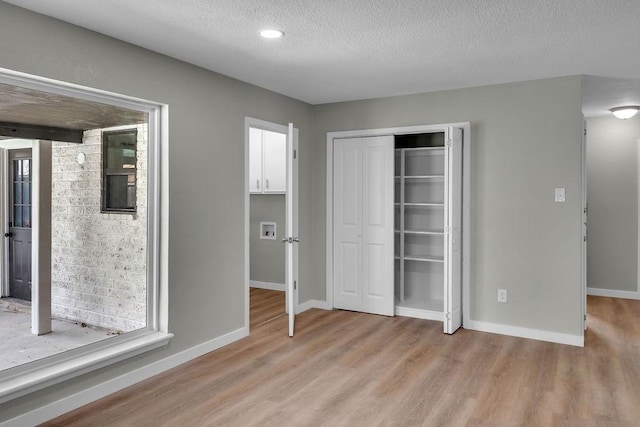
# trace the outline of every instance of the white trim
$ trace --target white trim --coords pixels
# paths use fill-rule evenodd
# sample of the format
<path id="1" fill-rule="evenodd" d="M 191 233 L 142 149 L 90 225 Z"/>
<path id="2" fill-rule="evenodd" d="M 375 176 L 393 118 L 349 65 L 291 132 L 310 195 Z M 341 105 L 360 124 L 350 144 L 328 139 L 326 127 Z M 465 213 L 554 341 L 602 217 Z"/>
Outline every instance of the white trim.
<path id="1" fill-rule="evenodd" d="M 8 420 L 0 424 L 4 427 L 19 427 L 27 425 L 37 425 L 59 416 L 118 391 L 161 373 L 248 336 L 248 329 L 243 327 L 214 339 L 150 364 L 77 393 Z"/>
<path id="2" fill-rule="evenodd" d="M 640 300 L 640 291 L 630 291 L 616 290 L 600 288 L 587 287 L 587 295 L 607 297 L 629 299 L 636 300 Z"/>
<path id="3" fill-rule="evenodd" d="M 316 300 L 309 300 L 305 302 L 298 305 L 297 309 L 296 314 L 298 314 L 313 308 L 318 309 L 327 310 L 331 310 L 332 308 L 328 305 L 326 301 Z"/>
<path id="4" fill-rule="evenodd" d="M 252 288 L 256 288 L 276 291 L 280 291 L 285 292 L 286 290 L 285 284 L 275 283 L 269 282 L 255 281 L 251 280 L 250 283 L 250 287 Z"/>
<path id="5" fill-rule="evenodd" d="M 463 129 L 463 182 L 462 223 L 463 230 L 462 243 L 462 301 L 463 327 L 470 318 L 469 310 L 470 304 L 470 289 L 471 283 L 470 274 L 471 256 L 470 245 L 472 232 L 470 215 L 471 197 L 471 170 L 470 166 L 471 152 L 471 122 L 458 122 L 443 124 L 385 128 L 328 132 L 326 142 L 326 238 L 326 276 L 325 297 L 327 305 L 330 309 L 334 308 L 333 293 L 333 255 L 332 251 L 333 243 L 333 140 L 343 138 L 419 133 L 442 130 L 448 127 L 455 127 Z"/>
<path id="6" fill-rule="evenodd" d="M 637 154 L 637 166 L 636 170 L 637 178 L 637 206 L 638 210 L 637 227 L 638 236 L 637 239 L 637 279 L 636 288 L 640 293 L 640 139 L 638 139 Z"/>
<path id="7" fill-rule="evenodd" d="M 527 328 L 480 321 L 468 320 L 464 327 L 465 329 L 518 337 L 574 346 L 584 347 L 584 335 L 577 335 Z"/>
<path id="8" fill-rule="evenodd" d="M 581 200 L 582 212 L 581 217 L 582 221 L 581 228 L 582 233 L 581 238 L 581 319 L 583 330 L 587 330 L 587 283 L 588 279 L 587 274 L 588 251 L 587 242 L 588 227 L 587 172 L 587 124 L 583 117 L 582 141 L 581 148 Z"/>
<path id="9" fill-rule="evenodd" d="M 422 319 L 429 320 L 444 322 L 445 318 L 444 316 L 444 312 L 439 312 L 427 310 L 418 309 L 403 307 L 395 306 L 395 315 Z"/>
<path id="10" fill-rule="evenodd" d="M 169 225 L 168 184 L 168 105 L 87 87 L 26 74 L 0 68 L 0 83 L 33 89 L 45 92 L 122 107 L 148 113 L 148 208 L 147 327 L 143 330 L 132 332 L 9 369 L 0 372 L 0 401 L 5 402 L 14 398 L 88 372 L 166 344 L 172 336 L 168 331 L 168 229 Z"/>
<path id="11" fill-rule="evenodd" d="M 105 347 L 101 350 L 88 353 L 73 357 L 67 357 L 60 361 L 12 376 L 0 382 L 0 404 L 13 399 L 96 369 L 115 363 L 129 357 L 166 345 L 174 335 L 157 332 L 147 334 L 127 341 Z"/>

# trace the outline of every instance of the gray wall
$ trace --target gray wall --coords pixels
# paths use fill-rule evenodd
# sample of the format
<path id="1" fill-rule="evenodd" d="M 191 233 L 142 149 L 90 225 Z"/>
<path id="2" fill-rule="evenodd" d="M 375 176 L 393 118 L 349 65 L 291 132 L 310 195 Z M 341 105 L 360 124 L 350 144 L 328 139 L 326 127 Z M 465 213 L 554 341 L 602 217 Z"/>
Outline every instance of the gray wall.
<path id="1" fill-rule="evenodd" d="M 286 236 L 285 229 L 285 195 L 267 194 L 255 194 L 250 196 L 250 279 L 254 281 L 267 282 L 279 284 L 285 284 L 285 246 L 281 240 Z M 261 221 L 272 221 L 277 223 L 276 240 L 260 239 L 259 225 Z"/>
<path id="2" fill-rule="evenodd" d="M 219 337 L 244 325 L 243 281 L 244 275 L 244 208 L 244 116 L 284 124 L 293 121 L 300 132 L 300 234 L 310 234 L 310 155 L 311 107 L 307 104 L 247 84 L 95 33 L 0 2 L 0 53 L 2 67 L 165 103 L 169 105 L 169 275 L 169 329 L 175 336 L 169 346 L 30 395 L 0 406 L 0 421 L 41 406 L 158 360 Z M 300 301 L 305 302 L 305 284 L 310 282 L 310 248 L 307 240 L 300 243 Z"/>
<path id="3" fill-rule="evenodd" d="M 637 278 L 638 212 L 638 145 L 640 138 L 640 115 L 628 120 L 622 120 L 612 117 L 595 118 L 587 120 L 587 193 L 589 210 L 588 223 L 588 270 L 588 287 L 638 292 Z"/>
<path id="4" fill-rule="evenodd" d="M 477 320 L 581 335 L 580 309 L 580 152 L 581 148 L 580 77 L 574 77 L 328 105 L 314 107 L 256 87 L 0 2 L 0 57 L 5 68 L 154 100 L 169 104 L 169 207 L 169 330 L 175 334 L 170 346 L 46 389 L 0 406 L 0 421 L 54 401 L 207 341 L 244 326 L 243 299 L 244 254 L 242 235 L 244 224 L 244 116 L 285 124 L 293 120 L 300 132 L 300 302 L 325 298 L 325 203 L 326 131 L 472 121 L 471 174 L 472 190 L 471 209 L 471 316 Z M 553 189 L 561 185 L 567 188 L 567 203 L 553 204 Z M 509 289 L 509 304 L 496 303 L 496 288 Z"/>
<path id="5" fill-rule="evenodd" d="M 581 76 L 536 81 L 324 105 L 314 107 L 313 127 L 312 224 L 314 290 L 313 298 L 325 299 L 325 236 L 326 132 L 333 131 L 471 121 L 471 267 L 470 312 L 472 320 L 572 334 L 582 336 L 580 267 L 581 247 Z M 566 203 L 554 203 L 554 187 L 566 187 Z M 497 288 L 508 288 L 509 303 L 497 303 Z"/>

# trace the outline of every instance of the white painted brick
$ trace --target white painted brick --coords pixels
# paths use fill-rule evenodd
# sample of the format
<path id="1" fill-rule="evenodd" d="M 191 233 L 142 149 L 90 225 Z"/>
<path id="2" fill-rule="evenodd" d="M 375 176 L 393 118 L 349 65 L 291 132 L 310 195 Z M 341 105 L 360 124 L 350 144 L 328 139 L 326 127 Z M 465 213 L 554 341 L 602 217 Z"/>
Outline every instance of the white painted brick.
<path id="1" fill-rule="evenodd" d="M 146 126 L 141 124 L 138 128 L 138 168 L 137 185 L 138 211 L 135 215 L 125 214 L 104 214 L 100 212 L 101 196 L 101 161 L 102 151 L 100 130 L 86 131 L 83 144 L 54 143 L 53 151 L 52 196 L 52 308 L 54 316 L 120 331 L 130 331 L 146 326 L 146 196 Z M 77 165 L 77 156 L 81 151 L 87 156 L 84 165 Z"/>

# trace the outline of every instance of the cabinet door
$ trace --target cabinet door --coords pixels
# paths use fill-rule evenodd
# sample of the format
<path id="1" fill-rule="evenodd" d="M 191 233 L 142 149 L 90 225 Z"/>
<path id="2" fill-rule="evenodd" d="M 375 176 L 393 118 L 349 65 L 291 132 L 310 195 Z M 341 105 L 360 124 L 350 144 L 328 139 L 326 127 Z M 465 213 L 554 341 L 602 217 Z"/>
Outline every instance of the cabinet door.
<path id="1" fill-rule="evenodd" d="M 263 145 L 262 141 L 263 135 L 263 131 L 255 128 L 249 128 L 249 143 L 249 193 L 261 193 L 263 188 L 262 178 L 263 164 Z"/>
<path id="2" fill-rule="evenodd" d="M 462 270 L 461 266 L 462 254 L 461 250 L 462 224 L 462 130 L 457 128 L 449 128 L 447 132 L 448 143 L 445 155 L 445 245 L 445 290 L 444 294 L 445 300 L 444 333 L 453 334 L 462 324 L 461 302 L 462 298 Z"/>
<path id="3" fill-rule="evenodd" d="M 263 193 L 282 193 L 286 192 L 286 169 L 287 165 L 286 158 L 286 135 L 265 130 L 263 133 L 263 163 L 264 167 L 263 172 L 264 183 L 263 188 Z"/>

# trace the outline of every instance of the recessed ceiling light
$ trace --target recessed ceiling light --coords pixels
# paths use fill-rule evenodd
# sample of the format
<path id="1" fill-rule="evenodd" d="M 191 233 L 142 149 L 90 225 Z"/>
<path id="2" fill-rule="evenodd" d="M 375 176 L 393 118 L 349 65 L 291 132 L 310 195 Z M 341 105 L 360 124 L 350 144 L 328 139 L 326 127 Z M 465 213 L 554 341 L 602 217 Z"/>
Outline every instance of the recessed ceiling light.
<path id="1" fill-rule="evenodd" d="M 259 32 L 260 36 L 264 38 L 273 39 L 275 39 L 280 38 L 284 36 L 284 32 L 279 30 L 269 29 L 265 30 L 263 30 Z"/>
<path id="2" fill-rule="evenodd" d="M 640 109 L 640 106 L 621 106 L 623 107 L 618 107 L 610 109 L 614 116 L 620 119 L 627 119 L 632 117 L 636 115 Z"/>

